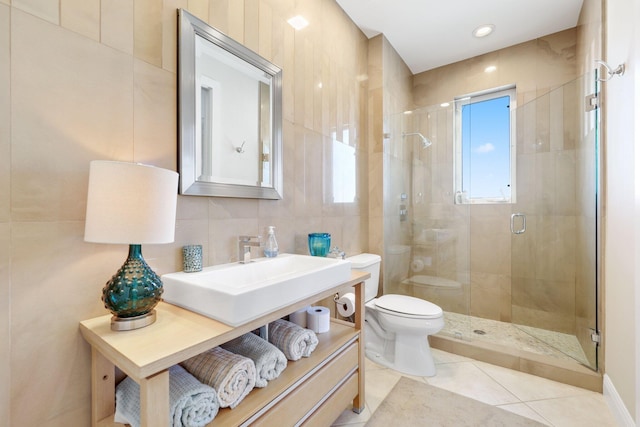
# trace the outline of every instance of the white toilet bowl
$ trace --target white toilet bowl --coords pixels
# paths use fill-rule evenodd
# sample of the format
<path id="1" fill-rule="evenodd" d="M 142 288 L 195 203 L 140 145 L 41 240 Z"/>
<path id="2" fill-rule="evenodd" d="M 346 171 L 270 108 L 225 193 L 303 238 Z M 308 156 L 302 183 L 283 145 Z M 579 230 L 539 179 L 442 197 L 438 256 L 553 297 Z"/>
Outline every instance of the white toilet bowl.
<path id="1" fill-rule="evenodd" d="M 443 311 L 439 306 L 424 300 L 410 296 L 390 294 L 375 298 L 378 292 L 379 278 L 380 256 L 371 254 L 361 254 L 346 259 L 351 261 L 353 269 L 367 271 L 372 275 L 365 283 L 365 323 L 364 336 L 366 356 L 374 362 L 410 375 L 423 376 L 434 376 L 436 371 L 427 336 L 437 333 L 444 327 Z M 409 257 L 410 252 L 406 251 L 398 254 Z"/>
<path id="2" fill-rule="evenodd" d="M 444 326 L 444 318 L 442 309 L 436 305 L 421 299 L 403 295 L 388 294 L 365 303 L 365 353 L 368 358 L 380 364 L 410 375 L 423 376 L 434 376 L 436 371 L 428 340 L 428 335 L 438 333 Z"/>

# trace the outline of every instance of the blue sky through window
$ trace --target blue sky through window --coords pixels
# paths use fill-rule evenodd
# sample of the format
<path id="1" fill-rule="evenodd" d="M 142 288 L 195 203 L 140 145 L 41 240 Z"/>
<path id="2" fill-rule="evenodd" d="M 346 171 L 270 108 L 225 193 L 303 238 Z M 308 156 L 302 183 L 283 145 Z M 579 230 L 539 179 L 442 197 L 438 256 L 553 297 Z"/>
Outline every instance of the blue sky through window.
<path id="1" fill-rule="evenodd" d="M 511 193 L 510 184 L 510 99 L 508 95 L 462 105 L 462 190 L 467 192 L 468 199 L 487 198 L 509 199 Z"/>

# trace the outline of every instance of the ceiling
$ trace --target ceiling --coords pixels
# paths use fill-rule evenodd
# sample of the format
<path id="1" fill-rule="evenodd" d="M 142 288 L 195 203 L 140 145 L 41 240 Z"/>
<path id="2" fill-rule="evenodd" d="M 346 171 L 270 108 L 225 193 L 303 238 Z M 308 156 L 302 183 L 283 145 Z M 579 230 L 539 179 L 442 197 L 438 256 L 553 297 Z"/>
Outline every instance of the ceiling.
<path id="1" fill-rule="evenodd" d="M 576 26 L 583 0 L 338 0 L 336 1 L 368 38 L 383 33 L 414 74 L 527 41 Z M 480 39 L 473 37 L 472 31 L 479 26 L 492 23 L 495 27 L 494 33 Z"/>

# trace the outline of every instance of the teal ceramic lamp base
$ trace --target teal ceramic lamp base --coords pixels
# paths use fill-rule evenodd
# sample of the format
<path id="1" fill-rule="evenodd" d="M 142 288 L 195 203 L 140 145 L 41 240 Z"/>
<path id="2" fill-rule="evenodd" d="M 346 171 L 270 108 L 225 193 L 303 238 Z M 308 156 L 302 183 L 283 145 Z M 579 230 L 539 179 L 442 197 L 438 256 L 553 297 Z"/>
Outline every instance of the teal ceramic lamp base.
<path id="1" fill-rule="evenodd" d="M 141 254 L 141 245 L 131 244 L 129 248 L 129 254 L 127 260 L 114 276 L 108 281 L 103 289 L 102 300 L 105 306 L 113 315 L 111 322 L 111 329 L 118 331 L 137 329 L 147 326 L 155 322 L 156 317 L 154 308 L 160 300 L 163 291 L 162 282 L 158 275 L 148 266 Z"/>

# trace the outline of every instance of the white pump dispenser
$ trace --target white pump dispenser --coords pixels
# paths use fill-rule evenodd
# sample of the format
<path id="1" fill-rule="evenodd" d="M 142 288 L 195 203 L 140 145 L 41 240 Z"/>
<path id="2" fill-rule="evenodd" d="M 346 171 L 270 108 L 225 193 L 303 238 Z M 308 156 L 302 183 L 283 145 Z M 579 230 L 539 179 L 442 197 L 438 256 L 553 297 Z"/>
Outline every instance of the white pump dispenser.
<path id="1" fill-rule="evenodd" d="M 278 254 L 278 246 L 277 241 L 275 235 L 275 226 L 268 226 L 268 233 L 264 248 L 264 255 L 267 257 L 276 257 Z"/>

